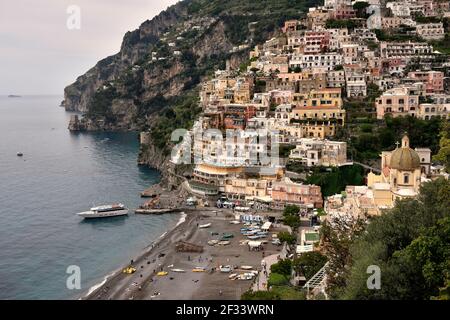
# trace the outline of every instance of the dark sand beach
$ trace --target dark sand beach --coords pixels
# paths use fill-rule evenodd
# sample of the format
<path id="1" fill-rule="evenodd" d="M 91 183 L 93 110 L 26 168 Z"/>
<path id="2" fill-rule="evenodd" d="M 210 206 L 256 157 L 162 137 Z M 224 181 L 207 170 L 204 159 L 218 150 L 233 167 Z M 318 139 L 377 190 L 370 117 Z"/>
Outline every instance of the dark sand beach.
<path id="1" fill-rule="evenodd" d="M 195 299 L 199 300 L 212 299 L 240 299 L 241 295 L 252 286 L 253 280 L 229 280 L 229 273 L 223 273 L 217 270 L 211 273 L 211 269 L 217 268 L 221 265 L 246 266 L 251 266 L 256 270 L 260 270 L 263 256 L 268 256 L 279 252 L 281 248 L 270 243 L 270 236 L 262 251 L 250 251 L 247 245 L 239 243 L 246 238 L 240 234 L 241 224 L 230 224 L 234 219 L 234 214 L 228 210 L 217 210 L 213 208 L 200 208 L 185 211 L 186 216 L 185 220 L 172 230 L 168 232 L 132 262 L 137 271 L 132 274 L 126 274 L 122 272 L 122 268 L 109 278 L 106 282 L 83 299 L 99 299 L 106 300 L 110 299 L 163 300 L 184 300 Z M 210 232 L 231 233 L 235 236 L 230 240 L 230 244 L 223 246 L 211 246 L 206 243 L 210 240 L 218 237 L 212 236 Z M 176 252 L 175 244 L 180 240 L 203 246 L 204 251 L 200 253 L 186 252 Z M 205 267 L 207 272 L 192 272 L 195 267 Z M 211 223 L 211 227 L 202 229 L 197 225 Z M 169 272 L 164 276 L 156 275 L 160 270 Z M 173 268 L 186 270 L 184 272 L 172 272 Z M 233 273 L 247 272 L 238 268 Z M 277 233 L 279 229 L 273 229 L 270 233 Z"/>

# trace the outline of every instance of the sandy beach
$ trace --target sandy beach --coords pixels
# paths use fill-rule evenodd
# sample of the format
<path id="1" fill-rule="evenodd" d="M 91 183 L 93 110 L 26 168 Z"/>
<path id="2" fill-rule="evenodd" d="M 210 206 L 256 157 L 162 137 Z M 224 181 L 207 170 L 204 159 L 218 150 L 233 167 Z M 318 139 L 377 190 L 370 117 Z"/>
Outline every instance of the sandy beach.
<path id="1" fill-rule="evenodd" d="M 184 210 L 186 216 L 185 221 L 168 232 L 134 260 L 132 265 L 136 268 L 136 272 L 132 274 L 126 274 L 122 272 L 122 268 L 109 277 L 104 284 L 97 288 L 82 299 L 105 300 L 112 299 L 125 300 L 129 299 L 144 300 L 171 300 L 240 299 L 241 295 L 252 286 L 253 280 L 229 280 L 229 273 L 221 273 L 218 269 L 212 273 L 211 269 L 217 268 L 221 265 L 246 266 L 251 266 L 256 270 L 260 270 L 262 257 L 275 254 L 281 251 L 281 246 L 276 246 L 269 243 L 264 245 L 264 251 L 249 251 L 248 246 L 240 244 L 240 240 L 246 239 L 240 233 L 241 224 L 230 224 L 235 219 L 231 210 L 218 210 L 214 208 Z M 231 233 L 235 236 L 230 240 L 230 244 L 223 246 L 211 246 L 206 243 L 210 240 L 218 237 L 211 236 L 211 232 L 224 233 Z M 202 253 L 184 252 L 177 252 L 175 246 L 179 240 L 202 246 L 204 250 Z M 207 272 L 192 272 L 195 267 L 204 267 Z M 198 225 L 212 223 L 209 228 L 199 228 Z M 155 275 L 160 271 L 167 271 L 168 275 L 162 276 Z M 170 269 L 181 269 L 186 272 L 174 272 Z M 275 233 L 281 230 L 273 229 L 270 233 Z M 245 272 L 237 269 L 233 273 Z"/>

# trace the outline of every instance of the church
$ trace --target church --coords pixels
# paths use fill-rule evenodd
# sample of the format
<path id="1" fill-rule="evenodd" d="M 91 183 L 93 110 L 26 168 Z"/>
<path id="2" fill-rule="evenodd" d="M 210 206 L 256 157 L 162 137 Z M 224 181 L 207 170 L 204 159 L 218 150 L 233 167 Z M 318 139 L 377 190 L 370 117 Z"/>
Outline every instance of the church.
<path id="1" fill-rule="evenodd" d="M 426 176 L 430 173 L 431 159 L 431 150 L 428 148 L 418 148 L 414 149 L 410 148 L 410 141 L 406 134 L 402 139 L 401 146 L 397 142 L 397 148 L 392 151 L 383 151 L 381 155 L 381 173 L 377 175 L 372 172 L 368 174 L 367 181 L 368 188 L 372 189 L 375 205 L 379 208 L 388 208 L 393 206 L 396 200 L 414 197 L 418 195 L 421 183 L 428 180 Z"/>

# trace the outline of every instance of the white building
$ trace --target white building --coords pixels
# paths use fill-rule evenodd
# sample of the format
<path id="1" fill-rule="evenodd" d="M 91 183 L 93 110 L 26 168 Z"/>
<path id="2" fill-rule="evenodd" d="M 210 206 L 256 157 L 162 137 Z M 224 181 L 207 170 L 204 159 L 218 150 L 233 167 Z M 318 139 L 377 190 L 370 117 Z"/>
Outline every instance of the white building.
<path id="1" fill-rule="evenodd" d="M 439 40 L 444 38 L 445 34 L 445 33 L 442 21 L 438 23 L 417 24 L 416 27 L 416 31 L 417 35 L 427 40 Z"/>
<path id="2" fill-rule="evenodd" d="M 289 66 L 293 69 L 299 67 L 303 69 L 322 68 L 329 71 L 333 70 L 336 65 L 341 65 L 343 60 L 341 54 L 335 53 L 325 53 L 323 54 L 312 55 L 304 54 L 294 54 L 289 62 Z"/>
<path id="3" fill-rule="evenodd" d="M 406 42 L 381 42 L 380 45 L 381 57 L 383 58 L 392 59 L 396 58 L 401 59 L 408 59 L 420 57 L 421 58 L 425 58 L 432 57 L 433 47 L 424 42 L 413 42 L 410 41 Z"/>
<path id="4" fill-rule="evenodd" d="M 290 160 L 296 161 L 308 167 L 315 166 L 341 166 L 347 164 L 347 146 L 346 142 L 341 142 L 326 140 L 306 138 L 296 140 L 296 148 L 292 150 L 289 156 Z"/>

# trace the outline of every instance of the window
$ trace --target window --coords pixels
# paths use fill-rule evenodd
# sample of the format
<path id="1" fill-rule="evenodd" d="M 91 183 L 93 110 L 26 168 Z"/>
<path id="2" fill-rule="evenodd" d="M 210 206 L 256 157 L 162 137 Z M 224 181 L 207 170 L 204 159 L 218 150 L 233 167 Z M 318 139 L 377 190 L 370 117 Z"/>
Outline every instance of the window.
<path id="1" fill-rule="evenodd" d="M 405 174 L 404 177 L 404 184 L 409 184 L 409 174 Z"/>

